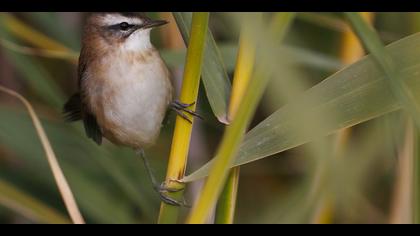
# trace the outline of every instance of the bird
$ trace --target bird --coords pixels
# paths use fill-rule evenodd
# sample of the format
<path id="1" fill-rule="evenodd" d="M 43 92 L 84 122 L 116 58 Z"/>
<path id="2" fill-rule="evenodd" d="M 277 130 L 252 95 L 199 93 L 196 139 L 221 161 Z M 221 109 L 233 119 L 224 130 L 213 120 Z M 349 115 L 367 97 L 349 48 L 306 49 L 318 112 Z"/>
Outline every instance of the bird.
<path id="1" fill-rule="evenodd" d="M 198 114 L 189 108 L 196 103 L 186 104 L 174 99 L 174 89 L 169 70 L 157 50 L 150 41 L 150 33 L 152 29 L 167 24 L 166 20 L 153 20 L 142 13 L 132 12 L 99 12 L 90 13 L 85 22 L 82 34 L 82 44 L 78 66 L 78 91 L 70 97 L 64 105 L 63 110 L 65 120 L 69 122 L 82 121 L 84 126 L 87 137 L 101 145 L 103 137 L 114 144 L 131 148 L 142 157 L 145 166 L 155 190 L 159 193 L 161 200 L 168 204 L 178 206 L 186 203 L 170 198 L 167 193 L 178 190 L 166 188 L 164 183 L 158 184 L 145 155 L 144 149 L 154 145 L 159 135 L 163 121 L 168 111 L 172 110 L 192 124 L 192 120 L 184 113 L 201 118 Z"/>

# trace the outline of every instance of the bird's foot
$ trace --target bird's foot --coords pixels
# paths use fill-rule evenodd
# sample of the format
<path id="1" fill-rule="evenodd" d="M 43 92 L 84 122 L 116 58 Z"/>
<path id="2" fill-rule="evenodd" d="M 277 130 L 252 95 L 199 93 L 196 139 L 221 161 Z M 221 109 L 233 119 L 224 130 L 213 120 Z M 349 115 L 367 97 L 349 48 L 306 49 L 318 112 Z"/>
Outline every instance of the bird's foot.
<path id="1" fill-rule="evenodd" d="M 173 185 L 176 187 L 167 187 L 166 182 L 161 183 L 163 184 L 158 184 L 158 183 L 154 175 L 151 167 L 146 157 L 143 149 L 140 149 L 135 152 L 142 158 L 147 172 L 149 176 L 152 183 L 154 189 L 159 195 L 162 201 L 170 205 L 176 206 L 191 207 L 183 200 L 182 202 L 172 198 L 167 194 L 170 193 L 174 193 L 182 191 L 184 188 L 184 184 L 182 181 L 178 180 L 174 180 L 170 179 L 169 182 L 178 183 Z"/>
<path id="2" fill-rule="evenodd" d="M 183 103 L 179 101 L 176 100 L 171 103 L 170 108 L 173 110 L 180 116 L 187 121 L 192 124 L 192 120 L 183 112 L 185 112 L 195 117 L 197 117 L 203 120 L 203 119 L 204 118 L 194 111 L 190 109 L 189 108 L 196 104 L 194 102 L 190 104 Z"/>
<path id="3" fill-rule="evenodd" d="M 179 188 L 169 187 L 167 187 L 165 183 L 164 181 L 161 185 L 155 186 L 155 190 L 157 191 L 160 196 L 161 200 L 165 203 L 169 205 L 175 206 L 179 206 L 188 208 L 192 207 L 186 203 L 185 199 L 184 199 L 181 201 L 171 198 L 173 197 L 168 196 L 168 193 L 174 193 L 179 192 L 184 190 L 184 187 Z"/>

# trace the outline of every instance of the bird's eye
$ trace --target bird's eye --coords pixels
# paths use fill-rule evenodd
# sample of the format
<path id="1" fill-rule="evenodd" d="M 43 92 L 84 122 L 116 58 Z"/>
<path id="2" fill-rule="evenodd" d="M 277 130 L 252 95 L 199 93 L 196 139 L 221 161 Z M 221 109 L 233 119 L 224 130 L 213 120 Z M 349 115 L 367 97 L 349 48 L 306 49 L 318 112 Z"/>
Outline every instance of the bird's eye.
<path id="1" fill-rule="evenodd" d="M 127 22 L 123 22 L 119 24 L 119 28 L 124 31 L 128 30 L 130 28 L 130 24 L 127 23 Z"/>

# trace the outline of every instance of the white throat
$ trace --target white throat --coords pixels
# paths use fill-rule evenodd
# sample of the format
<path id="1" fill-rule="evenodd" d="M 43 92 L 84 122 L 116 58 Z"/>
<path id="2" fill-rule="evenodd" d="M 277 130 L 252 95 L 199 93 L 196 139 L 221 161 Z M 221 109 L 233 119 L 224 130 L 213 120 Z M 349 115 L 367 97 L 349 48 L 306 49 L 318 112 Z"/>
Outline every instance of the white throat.
<path id="1" fill-rule="evenodd" d="M 153 46 L 150 41 L 150 29 L 146 29 L 144 30 L 140 29 L 128 37 L 122 45 L 123 49 L 129 51 L 134 51 L 138 52 L 147 51 L 152 48 L 153 48 Z"/>

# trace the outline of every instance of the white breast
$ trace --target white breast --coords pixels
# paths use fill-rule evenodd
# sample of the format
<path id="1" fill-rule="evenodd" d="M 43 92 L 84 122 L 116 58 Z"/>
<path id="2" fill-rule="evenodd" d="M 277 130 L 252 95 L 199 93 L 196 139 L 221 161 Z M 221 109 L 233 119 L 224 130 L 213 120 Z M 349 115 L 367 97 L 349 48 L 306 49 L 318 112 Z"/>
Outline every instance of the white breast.
<path id="1" fill-rule="evenodd" d="M 152 53 L 142 62 L 127 58 L 127 60 L 117 60 L 109 66 L 105 73 L 106 86 L 102 89 L 102 103 L 103 119 L 99 124 L 104 130 L 104 136 L 119 143 L 136 148 L 140 148 L 153 144 L 159 134 L 162 122 L 169 104 L 172 98 L 172 87 L 167 69 L 156 51 Z"/>

